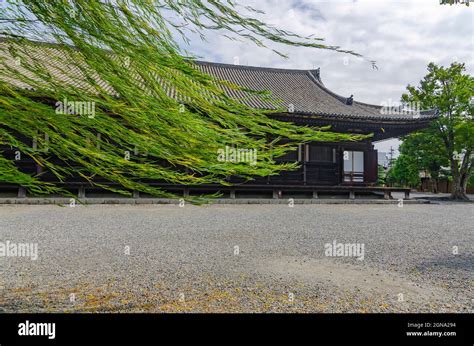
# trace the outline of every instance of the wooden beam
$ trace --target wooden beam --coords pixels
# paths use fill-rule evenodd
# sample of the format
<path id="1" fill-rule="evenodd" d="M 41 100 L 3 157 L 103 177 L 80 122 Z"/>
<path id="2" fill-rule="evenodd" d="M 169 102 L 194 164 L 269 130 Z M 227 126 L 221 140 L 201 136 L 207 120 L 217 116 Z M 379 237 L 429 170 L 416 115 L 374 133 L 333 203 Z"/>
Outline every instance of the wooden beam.
<path id="1" fill-rule="evenodd" d="M 26 196 L 26 190 L 25 188 L 20 186 L 18 189 L 18 198 L 25 198 Z"/>

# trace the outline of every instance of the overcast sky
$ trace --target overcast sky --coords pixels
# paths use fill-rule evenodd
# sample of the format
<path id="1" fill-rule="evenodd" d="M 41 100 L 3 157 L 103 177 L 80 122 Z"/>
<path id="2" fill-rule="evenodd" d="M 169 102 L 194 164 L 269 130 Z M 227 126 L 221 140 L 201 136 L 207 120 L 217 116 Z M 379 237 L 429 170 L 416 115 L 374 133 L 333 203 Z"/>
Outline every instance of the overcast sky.
<path id="1" fill-rule="evenodd" d="M 474 67 L 474 2 L 468 7 L 464 5 L 440 5 L 438 0 L 413 0 L 409 1 L 383 0 L 334 0 L 330 1 L 310 0 L 237 0 L 239 4 L 252 6 L 265 12 L 260 18 L 280 28 L 289 30 L 299 34 L 325 38 L 326 43 L 355 51 L 363 55 L 365 59 L 357 58 L 350 55 L 328 51 L 308 48 L 296 48 L 279 45 L 272 45 L 289 55 L 288 59 L 281 58 L 270 50 L 257 47 L 251 43 L 231 41 L 217 34 L 209 34 L 207 43 L 196 39 L 192 40 L 190 51 L 208 61 L 227 63 L 234 63 L 234 57 L 238 56 L 241 65 L 249 65 L 281 68 L 310 69 L 320 67 L 322 79 L 325 85 L 337 93 L 346 96 L 353 94 L 356 100 L 379 105 L 390 100 L 398 102 L 407 84 L 418 85 L 419 80 L 426 74 L 426 67 L 430 61 L 445 66 L 454 61 L 466 62 L 468 72 L 472 74 Z M 397 141 L 389 141 L 376 144 L 379 150 L 386 151 L 393 145 L 397 146 Z M 378 71 L 372 68 L 369 60 L 377 60 Z"/>

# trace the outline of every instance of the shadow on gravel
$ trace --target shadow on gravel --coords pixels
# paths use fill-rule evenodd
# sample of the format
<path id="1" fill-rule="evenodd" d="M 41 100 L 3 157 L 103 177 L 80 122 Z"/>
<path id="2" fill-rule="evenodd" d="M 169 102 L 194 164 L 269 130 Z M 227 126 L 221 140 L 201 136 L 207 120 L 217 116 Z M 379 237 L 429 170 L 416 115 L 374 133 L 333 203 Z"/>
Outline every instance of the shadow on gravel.
<path id="1" fill-rule="evenodd" d="M 421 271 L 427 271 L 439 269 L 443 268 L 452 269 L 459 271 L 464 271 L 468 273 L 474 274 L 474 254 L 468 254 L 466 255 L 454 255 L 441 257 L 423 262 L 417 266 L 417 269 Z"/>

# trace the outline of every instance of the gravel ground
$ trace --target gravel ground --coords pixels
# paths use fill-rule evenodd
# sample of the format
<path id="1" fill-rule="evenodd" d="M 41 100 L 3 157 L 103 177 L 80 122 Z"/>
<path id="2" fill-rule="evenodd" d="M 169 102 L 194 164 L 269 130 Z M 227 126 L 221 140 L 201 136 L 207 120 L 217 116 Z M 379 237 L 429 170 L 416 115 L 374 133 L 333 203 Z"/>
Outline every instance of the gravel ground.
<path id="1" fill-rule="evenodd" d="M 4 205 L 0 207 L 0 243 L 38 243 L 38 260 L 21 257 L 0 257 L 0 311 L 9 312 L 81 311 L 214 312 L 286 312 L 474 312 L 474 204 L 449 204 L 433 205 L 328 205 L 296 205 L 292 208 L 284 205 L 216 205 L 212 206 L 142 205 L 138 206 L 112 205 L 64 207 L 43 205 L 39 206 Z M 358 243 L 364 245 L 364 257 L 325 257 L 325 243 Z"/>

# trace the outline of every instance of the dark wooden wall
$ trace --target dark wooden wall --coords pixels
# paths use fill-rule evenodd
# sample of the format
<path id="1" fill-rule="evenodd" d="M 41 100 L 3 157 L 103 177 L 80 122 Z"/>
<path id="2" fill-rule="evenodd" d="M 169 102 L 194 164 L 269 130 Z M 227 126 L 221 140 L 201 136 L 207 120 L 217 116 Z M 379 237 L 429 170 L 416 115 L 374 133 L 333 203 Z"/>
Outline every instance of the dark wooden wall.
<path id="1" fill-rule="evenodd" d="M 245 184 L 268 185 L 323 185 L 327 186 L 342 185 L 370 185 L 376 183 L 377 179 L 377 152 L 370 141 L 363 142 L 333 143 L 308 143 L 300 146 L 299 150 L 289 153 L 284 157 L 276 159 L 277 161 L 284 162 L 299 162 L 300 166 L 297 170 L 283 172 L 277 176 L 263 177 L 256 177 L 256 179 Z M 349 182 L 344 182 L 343 159 L 343 154 L 345 150 L 364 151 L 364 181 L 359 183 Z M 33 175 L 39 175 L 43 181 L 57 181 L 54 175 L 44 169 L 40 166 L 30 157 L 24 153 L 21 153 L 21 160 L 14 161 L 21 171 Z M 0 146 L 1 155 L 8 159 L 14 160 L 16 148 L 12 148 L 4 146 Z M 85 183 L 84 179 L 78 176 L 67 178 L 67 182 L 74 183 Z M 244 183 L 241 179 L 235 177 L 231 177 L 227 180 L 234 183 Z M 24 143 L 32 144 L 32 140 L 21 138 Z M 96 177 L 97 182 L 106 182 L 99 177 Z"/>

